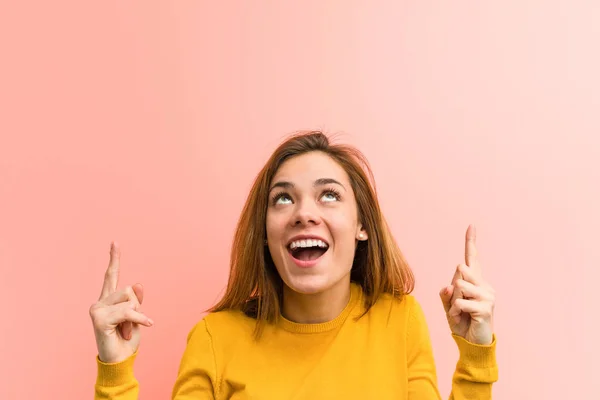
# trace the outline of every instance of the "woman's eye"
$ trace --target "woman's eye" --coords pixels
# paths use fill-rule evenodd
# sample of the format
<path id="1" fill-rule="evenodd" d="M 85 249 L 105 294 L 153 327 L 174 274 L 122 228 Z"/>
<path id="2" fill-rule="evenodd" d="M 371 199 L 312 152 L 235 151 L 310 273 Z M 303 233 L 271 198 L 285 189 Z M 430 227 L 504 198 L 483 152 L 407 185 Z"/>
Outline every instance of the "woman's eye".
<path id="1" fill-rule="evenodd" d="M 285 194 L 281 194 L 276 197 L 274 203 L 277 204 L 288 204 L 291 202 L 291 198 L 287 195 Z"/>
<path id="2" fill-rule="evenodd" d="M 332 192 L 325 192 L 322 197 L 323 201 L 327 202 L 331 202 L 339 200 L 339 196 L 336 193 Z"/>

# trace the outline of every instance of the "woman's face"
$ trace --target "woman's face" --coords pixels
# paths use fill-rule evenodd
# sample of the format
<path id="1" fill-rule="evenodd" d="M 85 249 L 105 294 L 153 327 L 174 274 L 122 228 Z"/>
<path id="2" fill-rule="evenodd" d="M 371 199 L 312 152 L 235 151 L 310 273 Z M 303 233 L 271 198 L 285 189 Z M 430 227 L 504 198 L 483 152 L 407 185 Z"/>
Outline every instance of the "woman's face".
<path id="1" fill-rule="evenodd" d="M 338 163 L 324 153 L 315 151 L 291 158 L 283 163 L 275 175 L 270 188 L 266 224 L 268 247 L 277 270 L 284 283 L 291 289 L 299 293 L 309 294 L 320 293 L 349 277 L 354 257 L 357 240 L 367 240 L 367 235 L 358 220 L 357 205 L 347 173 Z"/>

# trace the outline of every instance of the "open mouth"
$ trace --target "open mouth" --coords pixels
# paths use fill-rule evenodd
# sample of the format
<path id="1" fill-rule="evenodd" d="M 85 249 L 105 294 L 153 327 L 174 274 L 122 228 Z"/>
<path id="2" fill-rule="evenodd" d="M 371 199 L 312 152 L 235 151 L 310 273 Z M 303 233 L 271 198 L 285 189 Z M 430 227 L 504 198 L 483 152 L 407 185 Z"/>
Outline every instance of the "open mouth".
<path id="1" fill-rule="evenodd" d="M 288 246 L 288 250 L 292 257 L 297 260 L 302 261 L 312 261 L 316 260 L 322 256 L 328 251 L 329 245 L 325 242 L 321 240 L 315 239 L 304 239 L 291 242 Z"/>

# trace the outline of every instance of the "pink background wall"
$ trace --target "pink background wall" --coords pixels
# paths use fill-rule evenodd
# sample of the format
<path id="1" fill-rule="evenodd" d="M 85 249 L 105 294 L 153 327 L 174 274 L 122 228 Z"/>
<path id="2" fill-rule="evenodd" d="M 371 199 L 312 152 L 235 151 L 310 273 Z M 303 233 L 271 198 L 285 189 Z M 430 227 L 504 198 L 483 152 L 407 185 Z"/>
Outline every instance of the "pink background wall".
<path id="1" fill-rule="evenodd" d="M 168 399 L 188 331 L 217 298 L 227 279 L 229 248 L 235 223 L 255 174 L 279 141 L 294 130 L 321 128 L 361 148 L 372 162 L 384 210 L 417 278 L 417 295 L 428 317 L 438 365 L 440 388 L 446 398 L 457 355 L 436 293 L 451 279 L 455 265 L 462 261 L 464 231 L 470 222 L 477 224 L 479 248 L 487 276 L 497 289 L 497 327 L 500 380 L 494 388 L 495 399 L 593 399 L 598 394 L 598 262 L 600 122 L 599 2 L 591 1 L 426 2 L 339 1 L 288 2 L 141 2 L 4 2 L 0 7 L 0 358 L 0 399 L 91 399 L 95 375 L 95 345 L 88 310 L 99 294 L 111 239 L 120 241 L 123 251 L 121 283 L 143 282 L 146 290 L 145 309 L 157 324 L 145 332 L 136 368 L 144 399 Z"/>

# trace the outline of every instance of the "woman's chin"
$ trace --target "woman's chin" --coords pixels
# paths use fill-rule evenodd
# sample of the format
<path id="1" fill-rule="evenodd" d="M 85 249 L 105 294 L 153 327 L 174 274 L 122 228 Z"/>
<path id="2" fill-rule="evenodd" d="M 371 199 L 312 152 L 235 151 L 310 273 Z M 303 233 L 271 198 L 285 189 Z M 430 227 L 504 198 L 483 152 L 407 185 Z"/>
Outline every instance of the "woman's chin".
<path id="1" fill-rule="evenodd" d="M 342 276 L 323 274 L 297 275 L 288 276 L 284 281 L 285 285 L 289 289 L 299 294 L 312 295 L 322 293 L 334 288 L 341 284 L 350 284 L 350 270 L 348 273 Z"/>
<path id="2" fill-rule="evenodd" d="M 295 292 L 300 294 L 304 294 L 308 295 L 320 293 L 328 289 L 331 285 L 331 281 L 326 276 L 314 275 L 306 275 L 304 276 L 298 276 L 290 277 L 285 283 L 288 288 Z"/>

